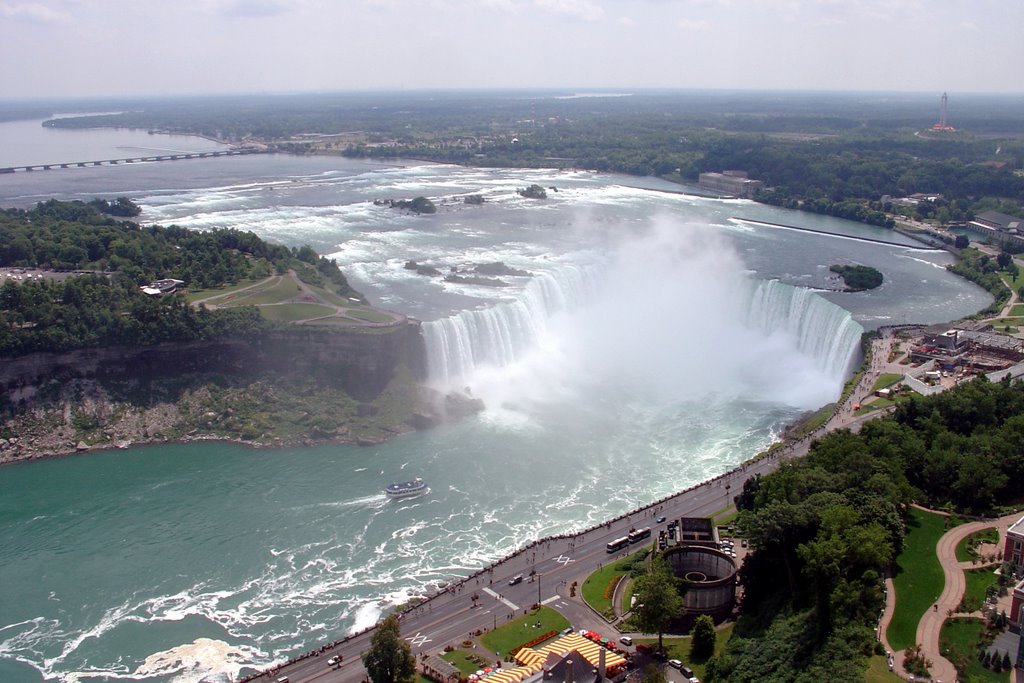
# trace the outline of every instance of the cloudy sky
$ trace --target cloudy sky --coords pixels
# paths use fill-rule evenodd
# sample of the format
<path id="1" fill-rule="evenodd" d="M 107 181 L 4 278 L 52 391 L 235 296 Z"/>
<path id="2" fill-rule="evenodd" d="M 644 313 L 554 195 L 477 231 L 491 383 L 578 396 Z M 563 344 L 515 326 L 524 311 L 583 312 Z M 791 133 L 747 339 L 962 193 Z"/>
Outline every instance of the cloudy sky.
<path id="1" fill-rule="evenodd" d="M 1024 92 L 1024 0 L 0 0 L 0 99 L 101 95 L 263 92 L 363 89 L 542 87 L 589 88 L 709 88 L 985 92 Z"/>

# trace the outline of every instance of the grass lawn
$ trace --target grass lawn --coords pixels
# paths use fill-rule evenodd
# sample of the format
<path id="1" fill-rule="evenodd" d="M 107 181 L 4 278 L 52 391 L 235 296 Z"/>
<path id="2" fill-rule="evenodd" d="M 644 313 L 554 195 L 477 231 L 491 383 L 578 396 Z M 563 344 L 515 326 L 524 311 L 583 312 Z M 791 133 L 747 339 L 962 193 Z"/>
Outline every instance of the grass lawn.
<path id="1" fill-rule="evenodd" d="M 646 554 L 649 550 L 649 546 L 641 549 L 618 561 L 611 561 L 587 577 L 581 589 L 582 598 L 594 609 L 601 614 L 612 614 L 612 603 L 610 598 L 605 597 L 605 591 L 614 577 L 628 575 L 629 569 L 621 568 L 642 553 Z"/>
<path id="2" fill-rule="evenodd" d="M 240 292 L 236 295 L 229 295 L 211 302 L 221 306 L 256 305 L 276 303 L 281 303 L 299 295 L 301 291 L 291 278 L 283 277 L 275 282 L 268 280 L 266 284 L 259 285 L 251 289 Z"/>
<path id="3" fill-rule="evenodd" d="M 394 319 L 393 316 L 388 315 L 369 309 L 348 309 L 345 314 L 347 316 L 371 322 L 390 322 Z"/>
<path id="4" fill-rule="evenodd" d="M 880 389 L 885 388 L 903 379 L 903 375 L 895 373 L 881 373 L 870 390 L 873 392 Z"/>
<path id="5" fill-rule="evenodd" d="M 946 530 L 943 516 L 911 508 L 908 513 L 905 548 L 895 561 L 894 580 L 896 599 L 895 612 L 887 630 L 887 637 L 894 650 L 899 651 L 914 645 L 918 623 L 926 610 L 932 607 L 944 587 L 944 575 L 936 554 L 936 544 Z"/>
<path id="6" fill-rule="evenodd" d="M 570 625 L 568 620 L 556 610 L 542 606 L 537 610 L 506 623 L 482 637 L 481 642 L 488 651 L 494 653 L 501 653 L 501 657 L 506 657 L 513 650 L 549 631 L 559 632 Z"/>
<path id="7" fill-rule="evenodd" d="M 457 667 L 466 676 L 473 673 L 482 668 L 481 662 L 487 662 L 489 666 L 495 663 L 487 652 L 478 652 L 474 650 L 467 650 L 457 649 L 442 655 L 442 658 Z"/>
<path id="8" fill-rule="evenodd" d="M 862 415 L 866 413 L 876 411 L 894 405 L 895 401 L 888 399 L 878 398 L 868 403 L 862 404 L 860 408 L 856 409 L 854 412 L 855 415 Z"/>
<path id="9" fill-rule="evenodd" d="M 696 660 L 690 658 L 690 647 L 691 637 L 667 637 L 663 639 L 669 658 L 678 659 L 694 670 L 695 675 L 702 680 L 706 677 L 706 666 L 707 660 Z M 732 634 L 734 624 L 730 623 L 716 631 L 716 637 L 714 655 L 719 655 L 724 649 Z M 639 643 L 657 644 L 657 638 L 634 638 L 634 644 Z"/>
<path id="10" fill-rule="evenodd" d="M 958 545 L 956 549 L 956 559 L 961 562 L 969 561 L 977 557 L 976 545 L 983 542 L 994 543 L 998 542 L 998 535 L 995 527 L 990 527 L 973 533 L 963 539 Z"/>
<path id="11" fill-rule="evenodd" d="M 191 303 L 205 298 L 224 296 L 254 284 L 265 280 L 264 277 L 259 279 L 250 279 L 242 280 L 235 284 L 222 286 L 218 288 L 206 289 L 188 290 L 185 295 L 187 300 Z M 215 300 L 209 303 L 219 303 Z"/>
<path id="12" fill-rule="evenodd" d="M 625 583 L 622 593 L 622 602 L 620 608 L 622 614 L 626 614 L 631 610 L 632 604 L 633 588 L 632 584 L 633 580 L 628 577 L 622 579 Z"/>
<path id="13" fill-rule="evenodd" d="M 292 303 L 276 305 L 260 306 L 258 310 L 263 317 L 269 320 L 281 322 L 289 322 L 327 316 L 334 314 L 334 309 L 315 304 L 301 303 Z"/>
<path id="14" fill-rule="evenodd" d="M 1017 304 L 1012 306 L 1010 311 L 1010 315 L 1016 317 L 1024 317 L 1024 304 Z"/>
<path id="15" fill-rule="evenodd" d="M 812 415 L 798 425 L 790 434 L 797 439 L 811 433 L 818 428 L 824 425 L 831 417 L 836 404 L 832 402 L 822 407 Z"/>
<path id="16" fill-rule="evenodd" d="M 870 657 L 869 666 L 865 676 L 865 683 L 898 683 L 903 680 L 892 672 L 889 672 L 886 657 L 879 655 Z"/>
<path id="17" fill-rule="evenodd" d="M 966 584 L 964 598 L 966 610 L 971 612 L 980 610 L 984 602 L 986 591 L 989 587 L 995 585 L 998 579 L 992 567 L 987 569 L 975 569 L 964 571 Z"/>
<path id="18" fill-rule="evenodd" d="M 977 655 L 984 628 L 984 624 L 980 619 L 948 619 L 943 625 L 940 635 L 940 648 L 944 656 L 952 662 L 964 675 L 962 679 L 977 682 L 1007 683 L 1010 679 L 1008 671 L 997 673 L 983 667 L 978 660 Z"/>
<path id="19" fill-rule="evenodd" d="M 1024 270 L 1020 270 L 1016 279 L 1011 278 L 1009 273 L 1000 271 L 999 274 L 1004 283 L 1013 291 L 1019 290 L 1024 284 Z"/>
<path id="20" fill-rule="evenodd" d="M 738 512 L 732 503 L 726 507 L 712 514 L 713 522 L 716 526 L 727 526 L 733 524 L 738 517 Z M 730 498 L 740 494 L 741 490 L 734 490 L 734 487 L 730 489 L 728 494 Z"/>

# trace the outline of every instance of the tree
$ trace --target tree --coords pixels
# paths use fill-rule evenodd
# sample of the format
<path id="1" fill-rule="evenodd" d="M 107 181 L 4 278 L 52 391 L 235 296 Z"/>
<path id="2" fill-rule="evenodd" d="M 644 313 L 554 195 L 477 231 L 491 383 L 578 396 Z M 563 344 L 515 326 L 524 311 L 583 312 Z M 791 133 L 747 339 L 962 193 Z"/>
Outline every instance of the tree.
<path id="1" fill-rule="evenodd" d="M 997 263 L 1000 268 L 1005 269 L 1013 262 L 1013 258 L 1011 254 L 1005 251 L 1001 251 L 997 256 Z"/>
<path id="2" fill-rule="evenodd" d="M 684 612 L 684 602 L 679 590 L 679 583 L 670 570 L 666 560 L 660 555 L 652 560 L 648 574 L 637 578 L 635 591 L 637 598 L 637 605 L 634 611 L 639 630 L 646 633 L 658 633 L 659 650 L 663 650 L 663 634 L 675 619 L 681 617 Z"/>
<path id="3" fill-rule="evenodd" d="M 692 659 L 700 661 L 710 658 L 714 651 L 716 639 L 716 633 L 713 621 L 709 615 L 699 615 L 696 620 L 691 631 L 691 638 L 692 636 L 690 655 Z"/>
<path id="4" fill-rule="evenodd" d="M 410 644 L 400 637 L 400 626 L 397 616 L 391 615 L 379 623 L 371 639 L 370 649 L 363 655 L 362 661 L 372 683 L 412 683 L 415 678 L 415 660 L 412 654 Z"/>
<path id="5" fill-rule="evenodd" d="M 669 683 L 667 676 L 663 668 L 658 666 L 653 663 L 649 663 L 645 665 L 640 682 L 643 683 Z"/>
<path id="6" fill-rule="evenodd" d="M 954 246 L 959 249 L 967 248 L 970 243 L 969 237 L 965 235 L 957 235 L 954 242 Z"/>

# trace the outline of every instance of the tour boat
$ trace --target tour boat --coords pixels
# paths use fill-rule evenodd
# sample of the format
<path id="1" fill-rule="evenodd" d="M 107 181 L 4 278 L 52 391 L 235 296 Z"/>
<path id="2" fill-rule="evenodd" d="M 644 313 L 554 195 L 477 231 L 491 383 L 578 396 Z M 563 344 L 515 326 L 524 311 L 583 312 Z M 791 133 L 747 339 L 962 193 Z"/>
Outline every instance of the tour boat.
<path id="1" fill-rule="evenodd" d="M 385 488 L 385 493 L 388 498 L 393 499 L 397 499 L 418 496 L 430 491 L 426 483 L 420 478 L 416 478 L 415 480 L 406 482 L 389 484 Z"/>

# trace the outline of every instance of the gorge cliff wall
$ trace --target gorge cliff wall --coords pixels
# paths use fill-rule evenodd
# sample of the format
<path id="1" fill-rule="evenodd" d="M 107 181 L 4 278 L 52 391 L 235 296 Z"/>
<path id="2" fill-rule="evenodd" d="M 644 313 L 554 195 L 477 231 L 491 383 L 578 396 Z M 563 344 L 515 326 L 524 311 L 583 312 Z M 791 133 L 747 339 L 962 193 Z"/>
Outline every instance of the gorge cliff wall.
<path id="1" fill-rule="evenodd" d="M 370 400 L 381 392 L 400 368 L 405 367 L 418 379 L 425 375 L 424 346 L 418 323 L 411 322 L 398 326 L 383 328 L 329 329 L 298 326 L 250 337 L 164 344 L 142 347 L 111 347 L 84 349 L 63 353 L 37 353 L 10 359 L 0 359 L 0 404 L 8 410 L 36 402 L 67 382 L 78 379 L 113 381 L 172 378 L 187 375 L 222 375 L 247 379 L 278 376 L 293 378 L 307 377 L 342 389 L 355 399 Z"/>

